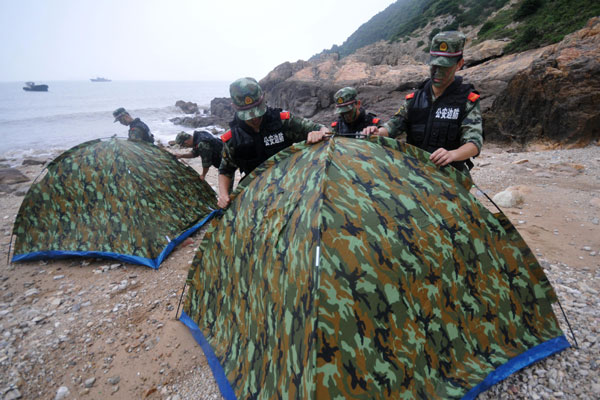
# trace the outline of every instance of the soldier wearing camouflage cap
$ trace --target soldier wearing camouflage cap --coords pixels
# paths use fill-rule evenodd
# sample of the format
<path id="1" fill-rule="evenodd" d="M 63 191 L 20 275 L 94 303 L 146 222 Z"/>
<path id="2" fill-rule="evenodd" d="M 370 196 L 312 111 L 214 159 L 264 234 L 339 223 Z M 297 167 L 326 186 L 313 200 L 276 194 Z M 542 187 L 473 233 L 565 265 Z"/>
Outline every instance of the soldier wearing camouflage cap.
<path id="1" fill-rule="evenodd" d="M 147 125 L 138 118 L 133 119 L 130 115 L 124 108 L 120 107 L 113 112 L 114 122 L 120 122 L 122 125 L 129 126 L 128 137 L 131 140 L 136 140 L 145 141 L 150 143 L 154 143 L 154 136 L 150 132 L 150 130 Z"/>
<path id="2" fill-rule="evenodd" d="M 467 174 L 472 165 L 470 158 L 479 155 L 483 142 L 483 134 L 479 95 L 474 89 L 473 85 L 464 83 L 462 77 L 454 75 L 464 66 L 463 51 L 466 39 L 463 33 L 456 31 L 446 31 L 433 36 L 430 51 L 430 78 L 421 84 L 417 91 L 408 94 L 403 104 L 395 115 L 379 129 L 365 128 L 364 133 L 396 137 L 406 132 L 408 142 L 432 153 L 430 159 L 438 166 L 452 165 Z"/>
<path id="3" fill-rule="evenodd" d="M 230 203 L 229 188 L 238 168 L 245 176 L 270 157 L 294 143 L 306 140 L 307 144 L 321 141 L 327 131 L 326 127 L 303 118 L 292 116 L 290 112 L 267 106 L 264 93 L 258 82 L 252 78 L 241 78 L 230 84 L 230 95 L 235 112 L 234 119 L 230 124 L 231 129 L 221 136 L 224 143 L 222 159 L 219 169 L 219 198 L 218 203 L 221 208 L 227 207 Z"/>
<path id="4" fill-rule="evenodd" d="M 193 136 L 185 132 L 180 132 L 176 137 L 176 143 L 183 147 L 191 148 L 190 153 L 178 154 L 175 156 L 178 158 L 192 158 L 200 156 L 202 163 L 202 172 L 199 177 L 204 180 L 211 166 L 212 166 L 218 169 L 222 159 L 223 142 L 220 138 L 216 138 L 212 133 L 202 130 L 194 131 Z"/>
<path id="5" fill-rule="evenodd" d="M 361 106 L 361 100 L 357 99 L 357 90 L 353 87 L 344 87 L 336 92 L 334 96 L 335 112 L 338 116 L 337 120 L 331 123 L 331 131 L 338 134 L 347 135 L 355 133 L 356 134 L 349 137 L 363 137 L 362 133 L 363 129 L 369 126 L 377 126 L 380 120 L 374 114 L 366 112 Z"/>

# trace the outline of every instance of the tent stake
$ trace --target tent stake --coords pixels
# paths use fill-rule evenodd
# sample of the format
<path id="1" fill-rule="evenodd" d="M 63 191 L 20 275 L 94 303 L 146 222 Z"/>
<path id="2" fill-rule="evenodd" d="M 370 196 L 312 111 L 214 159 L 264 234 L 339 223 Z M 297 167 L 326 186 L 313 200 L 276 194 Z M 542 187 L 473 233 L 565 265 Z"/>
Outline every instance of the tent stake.
<path id="1" fill-rule="evenodd" d="M 7 267 L 10 263 L 10 256 L 12 245 L 12 239 L 14 235 L 14 233 L 12 233 L 10 239 L 9 243 L 9 247 L 7 257 Z"/>
<path id="2" fill-rule="evenodd" d="M 578 349 L 579 349 L 578 343 L 575 336 L 569 321 L 557 295 L 557 301 L 562 313 L 565 320 L 568 326 L 572 336 L 575 343 L 575 348 Z"/>
<path id="3" fill-rule="evenodd" d="M 186 280 L 183 287 L 181 295 L 179 301 L 176 313 L 175 319 L 177 320 L 177 317 L 179 313 L 179 309 L 182 302 L 182 300 L 185 290 L 187 284 L 187 280 Z"/>

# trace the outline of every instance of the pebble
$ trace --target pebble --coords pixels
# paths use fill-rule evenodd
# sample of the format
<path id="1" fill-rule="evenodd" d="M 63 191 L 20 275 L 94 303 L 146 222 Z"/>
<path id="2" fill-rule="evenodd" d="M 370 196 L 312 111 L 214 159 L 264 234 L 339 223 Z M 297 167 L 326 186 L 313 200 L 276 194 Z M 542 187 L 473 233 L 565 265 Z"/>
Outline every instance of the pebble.
<path id="1" fill-rule="evenodd" d="M 85 388 L 89 388 L 93 387 L 94 384 L 96 380 L 96 378 L 94 377 L 87 379 L 84 383 Z"/>
<path id="2" fill-rule="evenodd" d="M 68 395 L 69 397 L 70 392 L 68 388 L 65 386 L 61 386 L 57 391 L 55 398 L 55 400 L 61 400 L 67 398 Z"/>

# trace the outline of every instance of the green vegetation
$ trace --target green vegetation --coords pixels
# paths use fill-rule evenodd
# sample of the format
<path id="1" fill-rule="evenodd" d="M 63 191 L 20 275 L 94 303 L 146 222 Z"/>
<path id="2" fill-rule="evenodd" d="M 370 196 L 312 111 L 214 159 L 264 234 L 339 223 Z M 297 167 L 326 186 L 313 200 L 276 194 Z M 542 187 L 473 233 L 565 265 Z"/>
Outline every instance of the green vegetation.
<path id="1" fill-rule="evenodd" d="M 504 50 L 508 53 L 514 53 L 555 43 L 563 39 L 565 35 L 582 28 L 591 17 L 600 15 L 600 2 L 587 0 L 524 0 L 511 9 L 504 12 L 489 20 L 483 25 L 478 33 L 478 41 L 490 39 L 508 38 L 513 40 Z M 515 26 L 509 24 L 514 21 L 519 21 Z"/>
<path id="2" fill-rule="evenodd" d="M 470 26 L 482 25 L 478 33 L 475 43 L 490 39 L 509 39 L 513 41 L 504 49 L 508 53 L 518 52 L 558 42 L 567 34 L 581 28 L 591 17 L 600 15 L 600 1 L 588 0 L 522 0 L 511 7 L 498 12 L 490 19 L 491 14 L 508 4 L 509 0 L 398 0 L 383 11 L 377 14 L 355 32 L 340 46 L 335 45 L 322 53 L 337 53 L 342 57 L 354 53 L 357 49 L 380 40 L 397 41 L 405 42 L 416 37 L 416 31 L 427 26 L 434 18 L 450 16 L 454 17 L 451 23 L 427 33 L 429 40 L 440 31 L 457 30 Z M 416 47 L 428 49 L 428 42 L 420 41 Z"/>

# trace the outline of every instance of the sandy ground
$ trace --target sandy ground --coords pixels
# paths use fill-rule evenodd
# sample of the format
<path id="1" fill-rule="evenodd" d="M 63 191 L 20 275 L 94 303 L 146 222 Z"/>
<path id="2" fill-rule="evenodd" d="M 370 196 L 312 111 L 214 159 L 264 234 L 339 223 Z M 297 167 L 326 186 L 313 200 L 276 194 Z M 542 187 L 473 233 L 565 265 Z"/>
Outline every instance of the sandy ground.
<path id="1" fill-rule="evenodd" d="M 146 267 L 103 260 L 69 260 L 7 264 L 7 255 L 13 222 L 23 197 L 17 195 L 0 193 L 0 242 L 2 262 L 0 270 L 0 398 L 49 399 L 59 398 L 104 399 L 217 399 L 221 397 L 202 352 L 185 326 L 176 319 L 176 311 L 187 273 L 202 233 L 194 234 L 191 243 L 177 247 L 157 271 Z M 503 209 L 536 254 L 551 263 L 567 265 L 577 270 L 587 271 L 594 277 L 587 284 L 599 291 L 598 274 L 600 266 L 600 147 L 592 146 L 582 149 L 517 152 L 505 148 L 486 146 L 472 173 L 479 188 L 491 196 L 511 186 L 517 186 L 524 199 L 520 205 Z M 33 180 L 39 173 L 40 165 L 18 168 Z M 206 179 L 216 189 L 217 171 L 212 167 Z M 201 170 L 200 159 L 185 160 L 197 170 Z M 472 191 L 487 206 L 493 208 L 476 188 Z M 590 302 L 597 308 L 596 299 Z"/>

